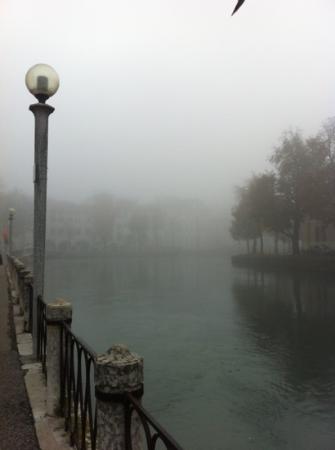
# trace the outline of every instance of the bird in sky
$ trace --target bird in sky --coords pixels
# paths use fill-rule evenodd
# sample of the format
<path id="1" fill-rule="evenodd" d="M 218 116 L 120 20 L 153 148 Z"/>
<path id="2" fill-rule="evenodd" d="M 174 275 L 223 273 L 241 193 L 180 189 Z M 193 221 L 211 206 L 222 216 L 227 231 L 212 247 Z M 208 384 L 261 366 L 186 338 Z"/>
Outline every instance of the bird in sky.
<path id="1" fill-rule="evenodd" d="M 233 16 L 243 4 L 245 0 L 238 0 L 237 4 L 236 5 L 232 14 Z"/>

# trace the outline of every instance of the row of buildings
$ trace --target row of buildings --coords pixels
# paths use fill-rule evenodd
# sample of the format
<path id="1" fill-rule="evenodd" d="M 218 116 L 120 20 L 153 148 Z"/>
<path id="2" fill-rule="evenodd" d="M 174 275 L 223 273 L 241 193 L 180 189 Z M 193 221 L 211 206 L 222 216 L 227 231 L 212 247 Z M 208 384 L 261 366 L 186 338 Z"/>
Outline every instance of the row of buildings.
<path id="1" fill-rule="evenodd" d="M 232 246 L 229 234 L 230 213 L 221 208 L 209 207 L 197 200 L 165 198 L 148 203 L 142 203 L 127 199 L 119 199 L 107 194 L 101 194 L 81 203 L 52 200 L 48 200 L 46 245 L 48 253 L 72 253 L 81 254 L 104 253 L 155 253 L 196 252 L 240 252 L 239 245 Z M 1 217 L 6 221 L 8 208 L 13 206 L 16 211 L 14 221 L 14 249 L 26 254 L 31 253 L 33 232 L 33 200 L 19 192 L 13 192 L 4 196 L 0 208 Z M 316 220 L 308 220 L 302 225 L 300 235 L 301 251 L 316 251 L 329 252 L 335 250 L 335 228 L 331 225 L 326 226 Z M 291 249 L 290 240 L 281 238 L 280 253 L 290 253 Z M 264 240 L 266 252 L 273 252 L 273 236 L 269 236 Z"/>
<path id="2" fill-rule="evenodd" d="M 117 199 L 107 194 L 102 194 L 80 204 L 52 200 L 48 201 L 46 246 L 49 253 L 74 253 L 83 254 L 99 252 L 112 253 L 147 253 L 209 251 L 217 251 L 223 249 L 227 241 L 227 231 L 224 226 L 224 221 L 230 218 L 222 212 L 214 208 L 210 209 L 198 201 L 185 199 L 167 198 L 146 204 L 134 201 L 122 199 Z M 16 207 L 16 213 L 14 221 L 14 247 L 25 253 L 29 253 L 32 247 L 32 202 L 28 198 L 24 206 L 18 207 L 13 199 L 11 203 Z"/>
<path id="3" fill-rule="evenodd" d="M 321 221 L 315 220 L 307 220 L 301 228 L 301 249 L 304 251 L 317 251 L 319 250 L 324 252 L 331 251 L 335 251 L 335 227 L 332 225 L 324 225 Z"/>

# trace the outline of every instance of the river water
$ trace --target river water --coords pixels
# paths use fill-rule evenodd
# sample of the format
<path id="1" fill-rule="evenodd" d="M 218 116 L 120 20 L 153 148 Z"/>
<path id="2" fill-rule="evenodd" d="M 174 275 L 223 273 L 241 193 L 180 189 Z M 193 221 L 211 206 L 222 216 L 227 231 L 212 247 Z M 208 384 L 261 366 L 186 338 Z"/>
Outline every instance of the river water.
<path id="1" fill-rule="evenodd" d="M 145 357 L 145 389 L 144 404 L 186 450 L 333 450 L 335 446 L 335 282 L 326 277 L 297 276 L 265 274 L 246 269 L 232 268 L 229 258 L 216 257 L 133 258 L 60 259 L 47 261 L 46 300 L 63 297 L 72 301 L 74 310 L 73 325 L 75 332 L 86 340 L 97 352 L 103 352 L 115 343 L 127 343 L 131 350 Z"/>

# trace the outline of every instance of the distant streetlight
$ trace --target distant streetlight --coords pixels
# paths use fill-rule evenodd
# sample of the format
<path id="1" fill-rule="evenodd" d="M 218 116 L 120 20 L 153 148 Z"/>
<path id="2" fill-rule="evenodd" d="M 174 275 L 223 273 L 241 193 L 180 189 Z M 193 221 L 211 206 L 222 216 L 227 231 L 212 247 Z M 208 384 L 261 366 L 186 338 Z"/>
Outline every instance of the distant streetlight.
<path id="1" fill-rule="evenodd" d="M 37 356 L 37 297 L 43 296 L 44 290 L 45 243 L 46 230 L 47 168 L 48 142 L 48 117 L 55 110 L 52 106 L 45 104 L 46 100 L 57 92 L 59 85 L 59 78 L 56 72 L 51 66 L 44 64 L 37 64 L 30 68 L 27 73 L 25 79 L 26 85 L 28 89 L 37 99 L 38 103 L 30 105 L 29 109 L 33 112 L 35 119 L 35 144 L 34 167 L 34 214 L 33 259 L 33 273 L 34 277 L 33 294 L 33 348 L 34 356 Z"/>
<path id="2" fill-rule="evenodd" d="M 8 253 L 11 257 L 12 254 L 13 246 L 13 221 L 15 213 L 15 209 L 13 208 L 9 208 L 8 225 L 8 232 L 9 236 L 8 237 Z"/>

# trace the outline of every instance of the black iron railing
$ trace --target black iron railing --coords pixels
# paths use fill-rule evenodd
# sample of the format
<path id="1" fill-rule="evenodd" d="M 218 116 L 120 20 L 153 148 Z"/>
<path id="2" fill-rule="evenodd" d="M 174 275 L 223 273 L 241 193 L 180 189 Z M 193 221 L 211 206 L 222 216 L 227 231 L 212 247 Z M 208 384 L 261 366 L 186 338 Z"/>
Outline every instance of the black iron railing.
<path id="1" fill-rule="evenodd" d="M 30 282 L 27 287 L 28 289 L 28 309 L 29 307 L 28 316 L 28 329 L 31 333 L 32 332 L 33 326 L 33 286 L 32 282 Z"/>
<path id="2" fill-rule="evenodd" d="M 95 450 L 97 437 L 97 417 L 96 398 L 94 388 L 94 379 L 97 355 L 86 343 L 72 332 L 68 322 L 62 322 L 60 328 L 60 388 L 61 392 L 60 403 L 60 413 L 65 419 L 65 430 L 70 433 L 71 443 L 78 450 Z M 146 450 L 156 450 L 164 448 L 168 450 L 184 450 L 179 445 L 143 407 L 133 394 L 127 392 L 119 398 L 125 406 L 125 436 L 126 450 L 133 450 L 131 440 L 134 414 L 138 415 L 142 428 L 143 442 Z M 46 304 L 40 295 L 37 300 L 37 352 L 38 358 L 42 363 L 43 372 L 46 374 L 47 331 Z M 28 283 L 29 297 L 29 314 L 30 330 L 32 330 L 33 311 L 33 283 Z M 17 271 L 13 258 L 8 257 L 8 262 L 12 277 L 17 276 Z"/>
<path id="3" fill-rule="evenodd" d="M 97 418 L 95 397 L 93 388 L 94 384 L 94 374 L 96 355 L 94 351 L 90 349 L 88 345 L 74 334 L 67 323 L 63 322 L 61 329 L 61 412 L 65 419 L 65 429 L 70 432 L 71 440 L 71 445 L 75 445 L 77 449 L 82 450 L 90 449 L 95 450 L 96 445 Z"/>
<path id="4" fill-rule="evenodd" d="M 40 295 L 37 299 L 37 332 L 38 336 L 37 343 L 37 352 L 38 358 L 42 364 L 42 370 L 46 375 L 46 356 L 47 334 L 46 311 L 46 304 Z M 30 312 L 30 317 L 32 314 L 32 309 Z M 32 297 L 32 292 L 31 295 Z"/>
<path id="5" fill-rule="evenodd" d="M 157 421 L 151 416 L 131 393 L 125 393 L 125 434 L 126 450 L 132 450 L 132 441 L 131 437 L 132 433 L 131 427 L 132 425 L 132 417 L 135 412 L 138 416 L 143 426 L 146 448 L 148 450 L 154 450 L 160 448 L 163 443 L 166 450 L 184 450 L 179 445 Z"/>

